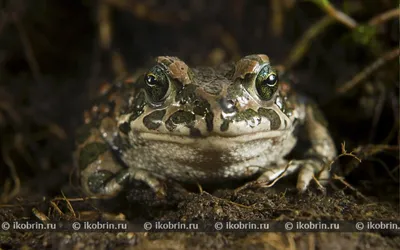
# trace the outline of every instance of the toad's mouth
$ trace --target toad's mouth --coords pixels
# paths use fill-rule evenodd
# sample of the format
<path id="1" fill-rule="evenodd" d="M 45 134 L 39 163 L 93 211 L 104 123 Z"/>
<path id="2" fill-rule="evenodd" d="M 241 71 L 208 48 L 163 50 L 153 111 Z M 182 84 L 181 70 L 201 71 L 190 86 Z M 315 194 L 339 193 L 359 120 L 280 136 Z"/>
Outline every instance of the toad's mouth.
<path id="1" fill-rule="evenodd" d="M 284 137 L 288 134 L 288 131 L 282 130 L 277 130 L 273 131 L 268 131 L 256 132 L 239 135 L 230 135 L 212 134 L 205 136 L 196 137 L 187 135 L 171 134 L 160 133 L 140 132 L 139 137 L 146 141 L 170 142 L 170 143 L 191 145 L 197 147 L 205 148 L 209 147 L 214 148 L 224 148 L 237 144 L 241 144 L 248 143 L 254 141 L 261 140 L 265 140 Z"/>

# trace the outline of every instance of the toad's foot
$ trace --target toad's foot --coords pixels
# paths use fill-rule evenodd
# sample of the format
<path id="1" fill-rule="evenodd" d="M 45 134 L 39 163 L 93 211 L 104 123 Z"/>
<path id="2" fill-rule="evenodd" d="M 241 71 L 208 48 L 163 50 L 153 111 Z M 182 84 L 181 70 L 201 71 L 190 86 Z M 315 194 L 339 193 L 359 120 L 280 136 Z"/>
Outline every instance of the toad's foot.
<path id="1" fill-rule="evenodd" d="M 160 198 L 165 197 L 166 193 L 161 181 L 146 171 L 143 170 L 130 168 L 131 169 L 126 169 L 119 172 L 114 177 L 109 180 L 105 181 L 103 185 L 101 186 L 99 190 L 102 194 L 111 195 L 115 194 L 119 192 L 123 189 L 126 184 L 133 180 L 142 181 L 150 187 L 156 194 Z"/>
<path id="2" fill-rule="evenodd" d="M 270 183 L 275 181 L 298 170 L 299 171 L 297 183 L 296 188 L 301 192 L 305 191 L 309 185 L 311 181 L 315 176 L 319 183 L 323 185 L 327 183 L 330 174 L 328 169 L 325 163 L 317 159 L 306 159 L 304 160 L 293 160 L 286 164 L 282 164 L 277 167 L 270 169 L 266 171 L 258 178 L 257 183 Z"/>
<path id="3" fill-rule="evenodd" d="M 156 194 L 160 198 L 166 195 L 164 187 L 161 181 L 147 171 L 136 168 L 129 168 L 123 169 L 115 164 L 114 160 L 107 153 L 103 156 L 103 160 L 91 164 L 82 172 L 81 181 L 84 190 L 91 195 L 99 195 L 105 198 L 111 198 L 117 195 L 133 180 L 142 181 L 150 187 Z M 103 164 L 100 168 L 97 164 Z"/>

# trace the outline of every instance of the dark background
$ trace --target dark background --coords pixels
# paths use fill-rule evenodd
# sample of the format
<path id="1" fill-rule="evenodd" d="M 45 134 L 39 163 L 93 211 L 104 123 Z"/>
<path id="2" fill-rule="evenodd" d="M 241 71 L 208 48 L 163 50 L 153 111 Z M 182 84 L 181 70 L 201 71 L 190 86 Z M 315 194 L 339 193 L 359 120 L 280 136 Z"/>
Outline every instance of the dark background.
<path id="1" fill-rule="evenodd" d="M 360 26 L 354 29 L 335 21 L 307 43 L 309 47 L 299 61 L 289 60 L 296 50 L 296 42 L 327 13 L 312 1 L 223 0 L 149 1 L 108 0 L 100 1 L 17 0 L 0 2 L 0 185 L 0 204 L 11 205 L 1 207 L 0 218 L 38 217 L 31 212 L 33 207 L 55 219 L 74 218 L 64 202 L 56 202 L 68 218 L 61 216 L 49 208 L 49 201 L 63 192 L 69 197 L 83 196 L 70 184 L 75 182 L 71 157 L 74 147 L 74 132 L 82 122 L 82 113 L 95 98 L 98 86 L 105 81 L 112 81 L 124 69 L 129 72 L 148 66 L 157 55 L 173 55 L 185 60 L 189 66 L 204 65 L 212 66 L 238 59 L 246 54 L 266 53 L 274 63 L 286 66 L 296 79 L 295 88 L 313 98 L 322 107 L 339 152 L 344 141 L 348 152 L 355 150 L 354 154 L 362 160 L 361 164 L 352 156 L 341 156 L 333 171 L 343 180 L 334 179 L 327 187 L 327 194 L 323 195 L 315 188 L 302 195 L 295 193 L 293 181 L 284 182 L 271 189 L 248 190 L 238 196 L 229 189 L 208 190 L 212 195 L 195 192 L 188 196 L 177 194 L 171 188 L 168 202 L 157 201 L 150 191 L 127 190 L 122 208 L 111 208 L 112 212 L 122 211 L 131 219 L 139 218 L 162 219 L 264 219 L 291 218 L 330 218 L 341 219 L 398 218 L 399 204 L 398 120 L 399 110 L 399 74 L 398 55 L 370 74 L 357 85 L 344 93 L 339 93 L 338 89 L 369 65 L 399 45 L 399 19 L 393 18 L 370 29 L 359 28 L 375 16 L 396 7 L 396 1 L 382 0 L 356 0 L 330 1 L 337 9 L 350 12 Z M 250 240 L 228 236 L 223 242 L 217 237 L 192 235 L 194 241 L 174 235 L 172 239 L 185 246 L 210 244 L 213 248 L 234 246 L 237 240 Z M 399 246 L 399 238 L 383 236 L 363 239 L 358 247 L 368 243 L 373 246 Z M 0 239 L 0 247 L 6 249 L 23 244 L 27 241 L 4 234 Z M 166 240 L 169 236 L 135 238 L 142 247 L 151 247 L 152 240 Z M 229 203 L 221 205 L 219 199 L 247 205 L 257 205 L 257 211 L 248 212 Z M 72 204 L 76 211 L 93 210 L 93 203 L 80 202 Z M 40 237 L 33 235 L 28 238 L 39 248 L 45 244 Z M 126 244 L 109 238 L 104 244 L 108 247 Z M 273 236 L 260 235 L 256 244 L 263 244 Z M 337 241 L 344 246 L 352 240 L 344 236 Z M 300 249 L 307 239 L 299 236 L 296 240 Z M 96 211 L 108 211 L 105 206 L 96 204 Z M 223 215 L 216 213 L 215 206 L 223 206 Z M 317 236 L 322 245 L 330 241 Z M 104 242 L 92 236 L 94 242 Z M 104 33 L 108 26 L 111 33 Z M 69 243 L 73 246 L 76 240 Z"/>

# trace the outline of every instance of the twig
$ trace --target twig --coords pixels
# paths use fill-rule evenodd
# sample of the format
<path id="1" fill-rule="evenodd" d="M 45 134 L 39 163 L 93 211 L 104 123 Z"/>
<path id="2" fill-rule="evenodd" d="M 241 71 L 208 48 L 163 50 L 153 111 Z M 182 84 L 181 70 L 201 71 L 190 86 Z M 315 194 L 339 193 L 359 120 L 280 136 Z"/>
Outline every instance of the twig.
<path id="1" fill-rule="evenodd" d="M 324 187 L 323 186 L 315 176 L 316 175 L 313 175 L 313 179 L 316 183 L 318 187 L 319 190 L 324 194 L 326 194 L 326 188 Z"/>
<path id="2" fill-rule="evenodd" d="M 203 191 L 202 194 L 204 194 L 204 193 L 210 196 L 214 199 L 216 199 L 220 201 L 227 202 L 236 206 L 248 209 L 255 209 L 251 206 L 249 206 L 234 202 L 230 200 L 218 197 L 211 194 L 205 191 Z"/>
<path id="3" fill-rule="evenodd" d="M 336 20 L 342 23 L 348 27 L 352 29 L 357 29 L 355 28 L 360 27 L 355 20 L 348 15 L 338 10 L 327 0 L 310 0 L 322 8 L 328 15 L 318 21 L 310 27 L 296 43 L 290 53 L 288 58 L 284 64 L 286 70 L 290 69 L 296 63 L 301 60 L 308 50 L 311 45 L 314 38 L 323 31 Z M 400 15 L 400 9 L 393 9 L 386 12 L 382 13 L 371 19 L 367 24 L 371 26 L 375 26 L 384 22 L 390 19 Z M 357 10 L 355 9 L 351 9 L 350 13 Z"/>
<path id="4" fill-rule="evenodd" d="M 352 29 L 356 28 L 358 25 L 356 21 L 352 18 L 343 12 L 339 10 L 336 9 L 329 1 L 330 0 L 313 0 L 311 1 L 318 5 L 330 16 L 342 23 L 348 27 Z"/>
<path id="5" fill-rule="evenodd" d="M 332 165 L 340 158 L 344 156 L 350 156 L 354 158 L 361 163 L 362 160 L 360 158 L 353 154 L 355 152 L 353 151 L 349 153 L 347 151 L 345 148 L 345 140 L 341 145 L 341 154 L 340 154 L 328 164 L 325 164 L 323 168 L 319 171 L 319 175 L 320 174 L 327 169 L 329 170 L 327 171 L 331 171 Z"/>
<path id="6" fill-rule="evenodd" d="M 32 202 L 27 202 L 23 204 L 0 204 L 0 208 L 13 208 L 20 207 L 22 211 L 23 209 L 24 211 L 24 206 L 35 206 L 40 204 L 42 202 L 40 201 L 34 201 Z M 16 200 L 18 200 L 17 198 Z"/>
<path id="7" fill-rule="evenodd" d="M 287 170 L 292 162 L 293 161 L 289 161 L 284 170 L 281 174 L 270 183 L 268 184 L 264 184 L 263 182 L 257 181 L 250 182 L 242 186 L 235 189 L 234 192 L 235 193 L 236 193 L 248 188 L 249 187 L 254 186 L 263 187 L 261 188 L 269 187 L 273 186 L 278 180 L 282 178 L 287 171 Z"/>
<path id="8" fill-rule="evenodd" d="M 349 81 L 340 86 L 336 91 L 337 93 L 341 94 L 345 93 L 351 89 L 353 88 L 379 68 L 389 61 L 394 59 L 400 55 L 400 49 L 398 48 L 397 48 L 387 52 L 380 57 L 375 61 L 362 70 L 362 71 L 355 76 Z"/>
<path id="9" fill-rule="evenodd" d="M 369 161 L 374 162 L 376 162 L 381 165 L 385 169 L 389 176 L 394 182 L 399 183 L 399 179 L 398 177 L 396 178 L 390 170 L 388 166 L 387 166 L 385 162 L 377 158 L 375 159 L 376 158 L 373 158 L 369 159 Z"/>
<path id="10" fill-rule="evenodd" d="M 375 108 L 373 114 L 371 127 L 368 140 L 370 142 L 372 142 L 374 137 L 375 137 L 376 131 L 377 126 L 383 111 L 384 106 L 386 98 L 386 89 L 381 82 L 378 82 L 377 85 L 377 91 L 379 94 Z"/>
<path id="11" fill-rule="evenodd" d="M 10 119 L 11 120 L 10 124 L 14 130 L 15 131 L 19 130 L 15 127 L 21 125 L 22 121 L 22 119 L 19 112 L 17 112 L 16 107 L 13 96 L 4 88 L 0 88 L 0 111 L 5 113 Z"/>
<path id="12" fill-rule="evenodd" d="M 61 192 L 61 193 L 63 197 L 67 204 L 68 210 L 72 213 L 74 218 L 76 218 L 76 214 L 73 208 L 71 203 L 70 202 L 66 197 L 62 191 Z"/>
<path id="13" fill-rule="evenodd" d="M 340 158 L 344 156 L 350 156 L 354 158 L 360 163 L 363 161 L 360 158 L 353 154 L 355 152 L 353 151 L 349 153 L 346 151 L 345 147 L 345 143 L 344 141 L 341 145 L 341 149 L 342 153 L 335 158 L 335 159 L 330 162 L 329 167 L 329 171 L 331 168 L 331 167 L 333 164 L 335 162 Z M 323 169 L 324 170 L 323 168 L 321 171 L 321 173 Z"/>
<path id="14" fill-rule="evenodd" d="M 32 208 L 32 212 L 35 216 L 37 218 L 43 223 L 46 223 L 50 221 L 50 219 L 44 214 L 37 209 L 36 208 Z"/>
<path id="15" fill-rule="evenodd" d="M 87 197 L 71 198 L 66 198 L 65 196 L 63 197 L 57 197 L 51 200 L 54 201 L 61 201 L 76 202 L 80 202 L 89 200 L 93 200 L 104 199 L 104 196 L 95 196 Z M 105 197 L 107 197 L 106 195 Z"/>
<path id="16" fill-rule="evenodd" d="M 382 23 L 386 22 L 386 21 L 396 17 L 399 18 L 400 14 L 400 8 L 396 8 L 380 14 L 372 18 L 368 23 L 369 25 L 374 26 L 378 25 Z"/>
<path id="17" fill-rule="evenodd" d="M 126 78 L 127 74 L 128 75 L 127 71 L 123 58 L 119 52 L 113 51 L 112 56 L 112 66 L 114 74 L 120 79 Z"/>
<path id="18" fill-rule="evenodd" d="M 272 34 L 277 37 L 281 35 L 283 30 L 284 22 L 285 18 L 284 17 L 283 8 L 284 8 L 283 4 L 284 4 L 282 0 L 272 0 L 270 4 L 271 6 L 271 15 L 272 19 L 271 22 L 271 26 Z"/>
<path id="19" fill-rule="evenodd" d="M 54 201 L 50 201 L 50 205 L 52 206 L 54 210 L 58 212 L 60 216 L 64 216 L 64 214 L 58 206 Z"/>
<path id="20" fill-rule="evenodd" d="M 284 67 L 285 71 L 289 69 L 301 59 L 308 50 L 312 43 L 312 40 L 319 34 L 326 29 L 326 27 L 333 23 L 334 23 L 335 19 L 329 16 L 325 16 L 325 17 L 318 21 L 309 28 L 296 43 L 293 47 L 290 53 L 288 58 L 284 64 Z"/>
<path id="21" fill-rule="evenodd" d="M 399 150 L 399 146 L 397 145 L 377 144 L 366 144 L 368 145 L 363 145 L 356 148 L 353 152 L 360 153 L 364 153 L 364 155 L 369 156 L 374 155 L 385 150 L 390 151 L 397 151 Z"/>
<path id="22" fill-rule="evenodd" d="M 201 183 L 196 183 L 199 190 L 199 192 L 201 195 L 204 191 L 201 185 L 199 184 Z"/>
<path id="23" fill-rule="evenodd" d="M 308 246 L 308 249 L 311 250 L 317 249 L 316 245 L 316 241 L 315 237 L 316 238 L 315 234 L 309 234 L 308 236 L 308 240 L 307 240 L 309 248 Z M 294 248 L 292 249 L 297 249 L 295 248 Z"/>
<path id="24" fill-rule="evenodd" d="M 369 201 L 371 200 L 369 199 L 360 192 L 355 188 L 350 185 L 349 183 L 344 180 L 344 177 L 339 176 L 335 174 L 334 173 L 333 179 L 338 180 L 342 183 L 347 187 L 353 191 L 359 196 L 363 198 L 364 200 Z"/>
<path id="25" fill-rule="evenodd" d="M 302 36 L 296 43 L 289 54 L 288 58 L 284 64 L 284 69 L 289 70 L 294 65 L 301 60 L 306 53 L 309 49 L 312 44 L 312 41 L 320 34 L 325 31 L 327 27 L 335 23 L 336 19 L 329 15 L 322 18 L 309 27 L 305 33 L 304 32 Z M 353 8 L 349 10 L 349 13 L 357 12 L 360 8 Z"/>
<path id="26" fill-rule="evenodd" d="M 112 27 L 110 19 L 111 6 L 103 1 L 100 1 L 98 7 L 97 13 L 98 31 L 101 49 L 109 49 L 111 44 L 112 34 Z"/>
<path id="27" fill-rule="evenodd" d="M 287 170 L 289 167 L 291 163 L 292 162 L 289 162 L 283 172 L 275 179 L 269 184 L 265 184 L 257 182 L 259 183 L 257 184 L 261 187 L 271 187 L 279 180 L 284 177 L 284 175 L 287 171 Z"/>
<path id="28" fill-rule="evenodd" d="M 3 150 L 1 155 L 2 155 L 4 163 L 7 165 L 10 171 L 11 177 L 13 179 L 14 183 L 14 187 L 12 191 L 8 194 L 2 194 L 2 195 L 1 199 L 5 201 L 3 202 L 6 202 L 10 200 L 19 194 L 21 185 L 19 177 L 14 163 L 9 155 L 9 151 L 7 150 L 5 145 L 2 145 Z"/>
<path id="29" fill-rule="evenodd" d="M 42 82 L 42 79 L 39 66 L 36 59 L 32 48 L 27 35 L 20 21 L 14 12 L 11 15 L 14 23 L 19 33 L 22 44 L 24 48 L 25 55 L 28 63 L 32 71 L 32 73 L 34 77 L 37 82 Z"/>
<path id="30" fill-rule="evenodd" d="M 396 171 L 399 171 L 400 167 L 400 165 L 397 166 L 390 171 L 391 175 L 392 174 Z"/>
<path id="31" fill-rule="evenodd" d="M 399 103 L 398 98 L 394 92 L 394 91 L 389 93 L 390 97 L 391 105 L 393 113 L 394 121 L 393 125 L 390 131 L 386 137 L 382 142 L 384 144 L 389 144 L 390 141 L 395 135 L 399 130 Z M 397 134 L 400 136 L 400 133 Z M 400 140 L 398 140 L 399 141 L 400 143 Z"/>

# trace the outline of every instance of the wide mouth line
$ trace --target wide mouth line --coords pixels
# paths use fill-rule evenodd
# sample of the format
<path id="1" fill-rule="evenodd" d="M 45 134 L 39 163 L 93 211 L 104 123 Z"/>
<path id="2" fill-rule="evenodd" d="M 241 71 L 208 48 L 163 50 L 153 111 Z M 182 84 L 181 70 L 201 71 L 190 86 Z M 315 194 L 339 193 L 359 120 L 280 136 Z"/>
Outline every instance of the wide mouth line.
<path id="1" fill-rule="evenodd" d="M 219 140 L 226 141 L 226 140 L 239 142 L 250 141 L 259 139 L 263 139 L 274 138 L 282 136 L 284 132 L 283 130 L 275 130 L 273 131 L 261 131 L 249 133 L 245 133 L 238 135 L 226 135 L 214 133 L 204 136 L 194 136 L 183 134 L 162 133 L 144 132 L 139 132 L 142 138 L 152 140 L 171 141 L 175 138 L 177 142 L 198 141 L 205 140 L 209 141 L 210 140 Z"/>

